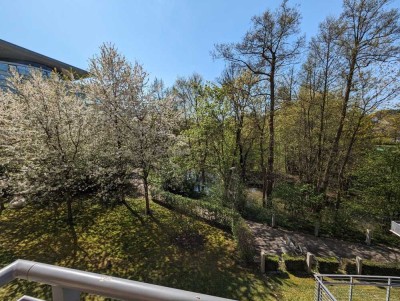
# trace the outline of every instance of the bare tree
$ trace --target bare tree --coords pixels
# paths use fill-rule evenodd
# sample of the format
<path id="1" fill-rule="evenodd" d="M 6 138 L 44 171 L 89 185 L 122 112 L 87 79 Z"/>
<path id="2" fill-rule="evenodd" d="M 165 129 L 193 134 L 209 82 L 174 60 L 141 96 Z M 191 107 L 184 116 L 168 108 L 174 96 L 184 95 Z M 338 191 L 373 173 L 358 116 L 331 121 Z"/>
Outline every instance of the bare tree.
<path id="1" fill-rule="evenodd" d="M 282 69 L 287 66 L 293 63 L 296 58 L 299 54 L 304 42 L 304 37 L 298 37 L 301 16 L 297 9 L 288 7 L 286 0 L 284 0 L 277 10 L 274 12 L 267 10 L 260 16 L 252 17 L 253 29 L 249 30 L 241 42 L 234 44 L 224 44 L 216 45 L 216 50 L 215 57 L 220 58 L 247 68 L 252 72 L 264 78 L 269 84 L 268 94 L 269 104 L 269 114 L 268 123 L 269 129 L 268 160 L 265 175 L 266 182 L 263 185 L 263 202 L 266 206 L 267 203 L 272 204 L 271 195 L 274 182 L 274 160 L 275 138 L 274 120 L 276 107 L 276 79 Z"/>
<path id="2" fill-rule="evenodd" d="M 357 86 L 357 74 L 361 74 L 369 70 L 373 70 L 377 65 L 398 63 L 400 31 L 399 18 L 399 11 L 395 9 L 387 9 L 390 0 L 345 0 L 343 4 L 344 10 L 340 17 L 344 28 L 343 33 L 338 41 L 344 63 L 341 71 L 343 78 L 343 88 L 340 119 L 338 125 L 331 149 L 328 157 L 322 180 L 318 188 L 318 192 L 325 194 L 329 184 L 332 169 L 337 157 L 350 102 Z"/>

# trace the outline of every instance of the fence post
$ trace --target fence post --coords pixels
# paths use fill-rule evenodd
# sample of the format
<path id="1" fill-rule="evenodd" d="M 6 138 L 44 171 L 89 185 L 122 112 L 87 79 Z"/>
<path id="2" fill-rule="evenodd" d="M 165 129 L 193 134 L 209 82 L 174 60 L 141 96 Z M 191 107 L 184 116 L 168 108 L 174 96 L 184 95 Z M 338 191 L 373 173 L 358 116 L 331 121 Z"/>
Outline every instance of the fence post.
<path id="1" fill-rule="evenodd" d="M 349 296 L 349 301 L 352 301 L 353 291 L 353 277 L 350 277 L 350 281 Z"/>
<path id="2" fill-rule="evenodd" d="M 366 239 L 365 241 L 367 245 L 371 245 L 371 240 L 372 234 L 371 236 L 371 231 L 370 229 L 366 229 Z"/>
<path id="3" fill-rule="evenodd" d="M 391 278 L 388 278 L 388 285 L 386 295 L 386 301 L 390 301 L 391 285 Z"/>
<path id="4" fill-rule="evenodd" d="M 260 264 L 261 273 L 265 273 L 265 259 L 266 255 L 264 251 L 262 249 L 261 254 L 261 266 Z"/>
<path id="5" fill-rule="evenodd" d="M 52 296 L 54 301 L 80 301 L 80 292 L 66 288 L 65 288 L 58 286 L 52 286 Z"/>
<path id="6" fill-rule="evenodd" d="M 307 268 L 308 273 L 310 273 L 313 265 L 315 261 L 315 257 L 313 253 L 307 252 L 306 256 L 306 260 Z"/>
<path id="7" fill-rule="evenodd" d="M 273 229 L 276 225 L 276 217 L 275 213 L 272 214 L 271 222 L 271 226 Z"/>
<path id="8" fill-rule="evenodd" d="M 315 301 L 320 301 L 321 299 L 321 286 L 320 281 L 317 280 L 316 283 L 317 284 L 316 288 L 315 297 Z M 316 277 L 319 279 L 319 276 Z"/>
<path id="9" fill-rule="evenodd" d="M 363 261 L 361 257 L 357 256 L 356 259 L 356 266 L 357 274 L 360 275 L 362 274 L 362 261 Z"/>

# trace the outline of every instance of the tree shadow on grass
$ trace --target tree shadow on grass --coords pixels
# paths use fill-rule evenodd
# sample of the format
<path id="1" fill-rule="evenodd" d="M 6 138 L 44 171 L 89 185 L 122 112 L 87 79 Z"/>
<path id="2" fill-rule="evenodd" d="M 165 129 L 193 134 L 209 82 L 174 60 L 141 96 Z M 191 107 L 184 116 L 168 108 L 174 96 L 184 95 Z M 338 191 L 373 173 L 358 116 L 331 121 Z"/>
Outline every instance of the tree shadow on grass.
<path id="1" fill-rule="evenodd" d="M 122 203 L 129 211 L 132 215 L 138 219 L 143 226 L 145 223 L 144 219 L 143 218 L 140 214 L 133 210 L 131 206 L 130 206 L 126 200 L 123 200 Z"/>
<path id="2" fill-rule="evenodd" d="M 51 213 L 44 211 L 26 210 L 13 213 L 6 218 L 1 217 L 1 227 L 6 230 L 5 236 L 0 237 L 0 245 L 4 245 L 15 257 L 74 268 L 82 270 L 171 287 L 212 295 L 240 300 L 273 300 L 273 291 L 267 287 L 264 277 L 250 268 L 241 265 L 236 255 L 236 246 L 230 234 L 193 219 L 186 217 L 184 226 L 174 212 L 153 204 L 153 216 L 138 216 L 137 212 L 144 210 L 144 202 L 140 200 L 128 200 L 128 205 L 132 210 L 126 210 L 126 206 L 118 206 L 112 209 L 102 210 L 88 208 L 77 217 L 75 227 L 59 226 L 55 235 L 50 228 L 48 222 Z M 175 233 L 190 226 L 205 237 L 204 248 L 189 250 L 183 249 L 171 242 L 170 233 Z M 17 293 L 33 292 L 35 297 L 46 297 L 47 291 L 35 291 L 36 283 L 7 286 L 0 300 L 14 300 Z M 85 220 L 85 216 L 90 216 L 93 212 L 90 223 Z M 111 266 L 105 264 L 109 259 Z"/>

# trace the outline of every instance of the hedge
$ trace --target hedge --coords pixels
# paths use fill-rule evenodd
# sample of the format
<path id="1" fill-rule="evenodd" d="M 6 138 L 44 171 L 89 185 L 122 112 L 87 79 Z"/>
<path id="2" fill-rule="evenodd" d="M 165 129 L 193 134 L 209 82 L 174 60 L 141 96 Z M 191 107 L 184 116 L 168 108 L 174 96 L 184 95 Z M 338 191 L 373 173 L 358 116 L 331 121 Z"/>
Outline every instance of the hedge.
<path id="1" fill-rule="evenodd" d="M 223 206 L 222 205 L 210 203 L 203 200 L 192 199 L 161 190 L 153 189 L 152 190 L 153 200 L 174 210 L 195 218 L 198 218 L 209 223 L 230 231 L 234 236 L 240 257 L 246 262 L 252 262 L 255 254 L 255 249 L 253 244 L 255 239 L 251 230 L 239 213 Z"/>
<path id="2" fill-rule="evenodd" d="M 340 263 L 338 259 L 334 257 L 317 257 L 318 267 L 319 272 L 323 274 L 332 274 L 337 272 L 339 268 Z"/>
<path id="3" fill-rule="evenodd" d="M 399 276 L 400 274 L 400 262 L 392 263 L 385 263 L 375 262 L 368 260 L 364 260 L 362 263 L 362 274 L 367 275 L 372 275 L 393 276 Z"/>
<path id="4" fill-rule="evenodd" d="M 254 245 L 254 241 L 255 239 L 251 230 L 247 224 L 242 218 L 234 219 L 232 231 L 236 241 L 239 254 L 242 260 L 248 263 L 253 262 L 256 251 Z"/>
<path id="5" fill-rule="evenodd" d="M 346 259 L 345 262 L 345 268 L 346 274 L 351 275 L 356 275 L 357 273 L 357 269 L 356 262 L 354 260 Z"/>
<path id="6" fill-rule="evenodd" d="M 283 254 L 282 257 L 285 263 L 286 269 L 287 271 L 296 272 L 306 272 L 307 270 L 306 261 L 304 256 L 294 256 L 287 254 Z"/>
<path id="7" fill-rule="evenodd" d="M 267 272 L 274 271 L 278 271 L 279 267 L 279 256 L 277 255 L 267 255 L 265 258 L 265 269 Z"/>
<path id="8" fill-rule="evenodd" d="M 223 206 L 202 200 L 193 199 L 161 190 L 153 189 L 152 190 L 153 200 L 159 203 L 186 215 L 201 219 L 230 231 L 233 232 L 233 221 L 241 217 L 237 212 Z"/>

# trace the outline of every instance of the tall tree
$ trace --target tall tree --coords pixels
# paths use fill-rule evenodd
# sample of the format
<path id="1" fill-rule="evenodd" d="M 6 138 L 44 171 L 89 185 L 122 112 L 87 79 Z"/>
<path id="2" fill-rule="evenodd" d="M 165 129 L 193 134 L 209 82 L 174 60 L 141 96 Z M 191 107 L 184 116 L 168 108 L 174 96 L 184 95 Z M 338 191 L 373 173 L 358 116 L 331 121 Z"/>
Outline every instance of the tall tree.
<path id="1" fill-rule="evenodd" d="M 156 83 L 147 87 L 147 74 L 140 65 L 136 64 L 134 70 L 135 78 L 139 78 L 130 94 L 126 108 L 126 119 L 124 119 L 124 124 L 126 128 L 126 136 L 129 153 L 132 158 L 134 166 L 140 169 L 140 175 L 142 179 L 146 204 L 146 214 L 151 214 L 150 207 L 149 182 L 149 177 L 150 173 L 160 167 L 159 165 L 163 159 L 169 155 L 169 149 L 175 140 L 174 130 L 176 126 L 176 122 L 179 118 L 179 112 L 175 110 L 175 105 L 173 97 L 166 95 L 165 99 L 156 96 L 164 93 L 159 91 L 160 86 Z"/>
<path id="2" fill-rule="evenodd" d="M 168 147 L 173 138 L 172 129 L 176 118 L 172 98 L 166 94 L 161 81 L 157 80 L 150 86 L 148 75 L 143 66 L 137 63 L 133 65 L 112 45 L 105 44 L 100 49 L 100 55 L 96 56 L 91 60 L 90 69 L 92 75 L 89 85 L 89 90 L 94 101 L 93 105 L 98 111 L 102 121 L 103 148 L 105 152 L 101 159 L 101 163 L 106 163 L 105 170 L 107 174 L 111 173 L 115 175 L 106 179 L 105 187 L 114 187 L 113 193 L 118 193 L 124 192 L 123 188 L 129 183 L 134 172 L 138 171 L 143 183 L 146 206 L 146 214 L 150 214 L 149 177 L 150 173 L 157 165 L 161 157 L 167 155 Z M 123 193 L 119 197 L 123 201 Z"/>
<path id="3" fill-rule="evenodd" d="M 103 44 L 100 48 L 100 53 L 91 59 L 89 65 L 89 71 L 91 75 L 88 80 L 87 89 L 87 97 L 92 103 L 93 108 L 98 112 L 99 125 L 96 131 L 98 151 L 96 155 L 98 164 L 100 168 L 96 170 L 95 175 L 98 188 L 98 195 L 104 204 L 109 205 L 115 201 L 122 202 L 127 191 L 132 175 L 132 163 L 128 155 L 123 121 L 126 115 L 125 110 L 126 105 L 130 92 L 130 87 L 132 79 L 132 66 L 113 44 Z"/>
<path id="4" fill-rule="evenodd" d="M 332 176 L 332 169 L 339 153 L 339 147 L 343 132 L 350 102 L 357 86 L 357 74 L 362 74 L 370 70 L 374 70 L 377 64 L 393 64 L 398 59 L 400 34 L 399 13 L 398 9 L 388 9 L 389 0 L 344 0 L 343 5 L 343 12 L 340 17 L 343 23 L 344 29 L 339 41 L 339 45 L 344 62 L 342 70 L 343 82 L 343 88 L 341 106 L 341 112 L 335 136 L 327 160 L 322 180 L 318 188 L 318 192 L 325 194 Z"/>
<path id="5" fill-rule="evenodd" d="M 300 21 L 301 17 L 299 11 L 295 8 L 288 7 L 286 0 L 285 0 L 274 13 L 268 10 L 260 16 L 252 17 L 253 29 L 249 30 L 241 42 L 234 44 L 221 44 L 216 46 L 216 52 L 215 56 L 247 68 L 252 72 L 264 78 L 269 84 L 269 88 L 267 92 L 269 101 L 269 114 L 268 121 L 269 135 L 267 167 L 265 173 L 265 177 L 266 181 L 263 185 L 263 203 L 267 205 L 267 203 L 272 204 L 271 196 L 273 188 L 274 180 L 275 132 L 275 124 L 274 120 L 276 107 L 276 79 L 282 69 L 294 62 L 294 60 L 299 54 L 304 41 L 304 37 L 298 37 L 300 29 Z"/>
<path id="6" fill-rule="evenodd" d="M 173 89 L 173 93 L 176 98 L 180 108 L 183 113 L 183 122 L 182 129 L 188 139 L 187 143 L 189 148 L 188 166 L 190 171 L 194 171 L 197 185 L 198 185 L 198 191 L 204 191 L 206 184 L 206 164 L 209 154 L 210 154 L 208 145 L 207 132 L 200 130 L 201 116 L 200 112 L 201 108 L 200 104 L 206 96 L 205 85 L 201 76 L 197 74 L 194 74 L 187 78 L 179 78 L 174 85 Z"/>
<path id="7" fill-rule="evenodd" d="M 17 182 L 15 194 L 25 196 L 31 200 L 39 200 L 47 204 L 58 202 L 66 203 L 68 224 L 73 225 L 73 211 L 72 206 L 74 197 L 84 190 L 90 171 L 91 156 L 93 152 L 92 143 L 92 131 L 95 126 L 95 120 L 92 108 L 86 104 L 82 97 L 82 88 L 79 83 L 63 80 L 58 74 L 54 73 L 48 78 L 43 76 L 41 70 L 31 69 L 30 75 L 22 77 L 15 72 L 9 82 L 10 89 L 6 92 L 5 104 L 2 108 L 1 117 L 4 127 L 1 131 L 11 138 L 4 149 L 12 155 L 12 160 L 18 164 Z"/>

